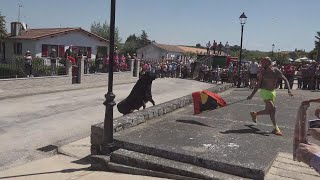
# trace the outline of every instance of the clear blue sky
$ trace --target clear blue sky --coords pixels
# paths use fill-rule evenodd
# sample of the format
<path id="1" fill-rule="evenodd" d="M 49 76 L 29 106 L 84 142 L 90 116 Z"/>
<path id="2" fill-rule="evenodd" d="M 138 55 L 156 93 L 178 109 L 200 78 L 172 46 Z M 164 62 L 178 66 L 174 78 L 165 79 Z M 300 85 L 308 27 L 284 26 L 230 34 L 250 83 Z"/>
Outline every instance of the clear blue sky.
<path id="1" fill-rule="evenodd" d="M 271 46 L 274 42 L 276 49 L 286 50 L 303 49 L 307 51 L 313 50 L 316 31 L 320 31 L 319 14 L 320 0 L 209 0 L 117 0 L 116 26 L 120 29 L 120 36 L 124 41 L 129 35 L 134 33 L 139 34 L 144 29 L 148 34 L 150 39 L 159 43 L 181 45 L 194 45 L 198 43 L 205 45 L 207 41 L 211 40 L 221 41 L 224 43 L 228 40 L 230 45 L 240 45 L 240 28 L 239 17 L 243 11 L 248 17 L 247 22 L 244 28 L 244 48 L 254 50 L 258 50 L 271 51 Z M 9 23 L 17 20 L 18 14 L 18 3 L 22 3 L 21 14 L 21 20 L 27 23 L 29 28 L 54 27 L 81 27 L 89 31 L 91 23 L 95 21 L 102 22 L 110 19 L 110 0 L 0 0 L 0 12 L 6 17 L 8 32 L 9 30 Z"/>

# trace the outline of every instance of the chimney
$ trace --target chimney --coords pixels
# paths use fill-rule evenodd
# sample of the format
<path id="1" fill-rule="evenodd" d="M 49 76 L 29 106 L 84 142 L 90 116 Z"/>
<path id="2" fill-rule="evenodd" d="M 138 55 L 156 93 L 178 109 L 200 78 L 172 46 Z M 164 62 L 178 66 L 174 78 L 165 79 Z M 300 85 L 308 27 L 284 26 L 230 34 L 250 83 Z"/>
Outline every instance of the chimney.
<path id="1" fill-rule="evenodd" d="M 12 22 L 11 25 L 11 36 L 17 36 L 21 34 L 21 32 L 22 26 L 20 22 Z"/>

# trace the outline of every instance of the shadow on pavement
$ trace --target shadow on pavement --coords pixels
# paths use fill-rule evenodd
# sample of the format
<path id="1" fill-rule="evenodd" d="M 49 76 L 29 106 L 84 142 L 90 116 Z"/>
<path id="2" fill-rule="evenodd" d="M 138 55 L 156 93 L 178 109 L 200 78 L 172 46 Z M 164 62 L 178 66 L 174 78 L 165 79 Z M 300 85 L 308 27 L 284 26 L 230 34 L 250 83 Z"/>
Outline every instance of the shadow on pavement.
<path id="1" fill-rule="evenodd" d="M 90 155 L 87 156 L 82 158 L 71 162 L 72 163 L 83 165 L 91 165 L 91 162 Z"/>
<path id="2" fill-rule="evenodd" d="M 80 171 L 87 171 L 91 169 L 89 168 L 81 168 L 79 169 L 65 169 L 58 171 L 43 172 L 39 173 L 26 174 L 11 176 L 1 177 L 0 175 L 0 179 L 4 179 L 15 178 L 29 176 L 43 175 L 46 174 L 61 173 L 70 173 Z"/>
<path id="3" fill-rule="evenodd" d="M 268 136 L 271 134 L 268 132 L 264 132 L 260 131 L 260 129 L 253 127 L 255 125 L 243 125 L 245 126 L 249 128 L 250 129 L 244 129 L 232 130 L 228 130 L 224 132 L 219 132 L 222 134 L 228 134 L 232 133 L 237 134 L 247 134 L 249 133 L 256 134 L 264 136 Z"/>
<path id="4" fill-rule="evenodd" d="M 184 123 L 197 125 L 204 126 L 208 127 L 215 128 L 215 127 L 210 126 L 196 121 L 194 120 L 176 120 L 176 122 Z"/>

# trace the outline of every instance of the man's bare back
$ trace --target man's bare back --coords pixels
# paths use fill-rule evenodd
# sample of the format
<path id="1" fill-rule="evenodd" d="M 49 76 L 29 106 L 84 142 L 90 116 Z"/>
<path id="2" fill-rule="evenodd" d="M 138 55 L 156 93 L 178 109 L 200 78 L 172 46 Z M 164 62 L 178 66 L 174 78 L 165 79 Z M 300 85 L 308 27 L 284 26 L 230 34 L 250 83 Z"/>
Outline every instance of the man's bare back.
<path id="1" fill-rule="evenodd" d="M 281 71 L 277 68 L 273 67 L 271 69 L 267 69 L 262 71 L 259 77 L 259 80 L 261 83 L 260 89 L 264 89 L 272 91 L 276 89 L 277 85 L 278 79 L 281 79 L 283 75 Z"/>

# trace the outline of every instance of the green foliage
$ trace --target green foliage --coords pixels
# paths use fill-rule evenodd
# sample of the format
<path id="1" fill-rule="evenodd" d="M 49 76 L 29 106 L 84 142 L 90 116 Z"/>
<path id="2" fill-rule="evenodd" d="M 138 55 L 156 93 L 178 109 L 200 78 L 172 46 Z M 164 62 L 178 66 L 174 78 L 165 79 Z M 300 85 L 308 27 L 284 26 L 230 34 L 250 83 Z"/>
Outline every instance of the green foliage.
<path id="1" fill-rule="evenodd" d="M 317 36 L 315 36 L 317 40 L 316 42 L 315 40 L 315 48 L 317 51 L 317 55 L 315 59 L 318 61 L 320 61 L 320 32 L 317 32 Z"/>
<path id="2" fill-rule="evenodd" d="M 140 46 L 138 41 L 129 41 L 125 42 L 125 43 L 121 51 L 122 52 L 125 54 L 130 53 L 128 54 L 132 54 L 136 53 L 137 50 Z"/>
<path id="3" fill-rule="evenodd" d="M 1 11 L 0 14 L 0 42 L 4 40 L 4 39 L 7 35 L 6 26 L 5 16 L 1 16 Z"/>
<path id="4" fill-rule="evenodd" d="M 63 67 L 57 67 L 57 75 L 66 75 L 66 67 L 65 66 Z"/>
<path id="5" fill-rule="evenodd" d="M 198 45 L 197 43 L 195 47 L 197 48 L 201 48 L 202 47 L 200 43 L 198 43 Z"/>
<path id="6" fill-rule="evenodd" d="M 24 64 L 15 63 L 13 64 L 0 64 L 0 79 L 9 78 L 13 78 L 18 77 L 18 78 L 27 76 L 24 70 Z"/>
<path id="7" fill-rule="evenodd" d="M 133 34 L 129 36 L 128 37 L 120 50 L 123 54 L 127 54 L 127 53 L 131 54 L 136 53 L 137 49 L 138 49 L 147 45 L 151 43 L 151 42 L 148 38 L 148 36 L 144 29 L 143 31 L 142 29 L 142 34 L 139 36 L 135 36 L 137 35 Z"/>
<path id="8" fill-rule="evenodd" d="M 37 77 L 44 76 L 49 76 L 51 73 L 51 67 L 46 65 L 44 59 L 37 57 L 35 58 L 33 58 L 32 63 L 32 72 L 33 76 Z"/>
<path id="9" fill-rule="evenodd" d="M 67 59 L 63 58 L 59 60 L 59 63 L 64 65 L 65 68 L 66 66 L 66 60 Z"/>
<path id="10" fill-rule="evenodd" d="M 105 21 L 102 25 L 99 21 L 98 23 L 94 21 L 93 24 L 91 24 L 90 32 L 102 37 L 108 40 L 110 40 L 110 27 L 108 23 L 106 22 Z M 115 42 L 116 44 L 122 41 L 120 37 L 119 36 L 119 30 L 116 26 L 115 31 Z"/>
<path id="11" fill-rule="evenodd" d="M 307 57 L 313 60 L 315 60 L 317 57 L 317 50 L 315 47 L 313 50 L 308 53 Z"/>

